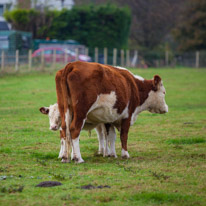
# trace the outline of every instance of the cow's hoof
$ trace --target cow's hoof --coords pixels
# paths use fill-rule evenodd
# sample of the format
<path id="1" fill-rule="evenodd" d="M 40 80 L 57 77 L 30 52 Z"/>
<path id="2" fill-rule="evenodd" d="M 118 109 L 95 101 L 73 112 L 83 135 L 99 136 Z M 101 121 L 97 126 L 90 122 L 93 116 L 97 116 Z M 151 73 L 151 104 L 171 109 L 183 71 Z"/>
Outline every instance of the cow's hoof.
<path id="1" fill-rule="evenodd" d="M 117 158 L 117 155 L 115 154 L 111 154 L 110 157 L 115 158 Z"/>
<path id="2" fill-rule="evenodd" d="M 122 153 L 121 154 L 122 158 L 127 159 L 130 157 L 128 151 L 126 151 L 123 149 L 122 148 Z"/>
<path id="3" fill-rule="evenodd" d="M 75 163 L 80 164 L 80 163 L 84 163 L 84 160 L 81 158 L 76 158 L 74 159 Z"/>
<path id="4" fill-rule="evenodd" d="M 69 159 L 63 158 L 62 158 L 61 162 L 64 163 L 69 163 L 71 161 Z"/>

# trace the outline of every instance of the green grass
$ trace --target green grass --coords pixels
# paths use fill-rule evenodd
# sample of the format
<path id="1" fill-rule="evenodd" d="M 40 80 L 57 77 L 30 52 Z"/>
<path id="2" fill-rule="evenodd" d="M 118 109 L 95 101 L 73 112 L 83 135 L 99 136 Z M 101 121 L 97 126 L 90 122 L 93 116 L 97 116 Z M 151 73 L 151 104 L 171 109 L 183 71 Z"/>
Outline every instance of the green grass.
<path id="1" fill-rule="evenodd" d="M 135 124 L 130 128 L 128 144 L 128 148 L 131 158 L 127 160 L 121 159 L 120 155 L 121 151 L 120 140 L 116 140 L 117 159 L 100 157 L 96 155 L 98 147 L 97 136 L 93 130 L 91 137 L 84 130 L 81 134 L 80 148 L 85 164 L 77 165 L 73 163 L 63 164 L 57 159 L 60 147 L 59 132 L 50 132 L 48 117 L 39 113 L 39 108 L 56 102 L 55 83 L 55 72 L 46 73 L 34 72 L 25 74 L 5 75 L 0 77 L 0 205 L 85 205 L 180 205 L 205 205 L 206 199 L 206 70 L 202 69 L 166 69 L 130 70 L 134 73 L 150 79 L 157 73 L 161 76 L 167 91 L 166 100 L 169 107 L 169 113 L 162 115 L 145 112 L 140 114 Z M 60 181 L 63 185 L 58 187 L 46 188 L 35 187 L 38 183 L 50 180 Z M 80 187 L 89 184 L 94 185 L 96 189 L 84 190 Z M 111 187 L 99 189 L 100 185 L 107 185 Z"/>

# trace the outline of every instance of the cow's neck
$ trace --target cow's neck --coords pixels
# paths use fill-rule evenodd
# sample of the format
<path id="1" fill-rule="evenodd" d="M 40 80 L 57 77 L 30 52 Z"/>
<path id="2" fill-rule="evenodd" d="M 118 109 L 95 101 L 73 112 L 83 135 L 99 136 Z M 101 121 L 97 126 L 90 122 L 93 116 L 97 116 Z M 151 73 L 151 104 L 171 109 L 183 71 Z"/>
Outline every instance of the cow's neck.
<path id="1" fill-rule="evenodd" d="M 139 92 L 140 104 L 139 106 L 141 111 L 143 111 L 149 109 L 145 107 L 145 104 L 144 104 L 148 97 L 151 90 L 152 92 L 153 88 L 153 80 L 147 80 L 141 81 L 143 80 L 136 79 L 135 81 L 137 85 Z"/>

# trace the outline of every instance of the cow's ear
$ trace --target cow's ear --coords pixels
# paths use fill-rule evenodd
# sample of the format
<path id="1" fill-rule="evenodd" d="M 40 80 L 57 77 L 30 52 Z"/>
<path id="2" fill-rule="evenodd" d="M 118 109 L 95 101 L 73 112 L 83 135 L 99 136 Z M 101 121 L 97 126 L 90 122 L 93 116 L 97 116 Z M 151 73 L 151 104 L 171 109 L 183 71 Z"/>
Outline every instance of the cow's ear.
<path id="1" fill-rule="evenodd" d="M 159 87 L 161 80 L 161 79 L 159 75 L 155 75 L 154 78 L 153 82 L 154 90 L 157 91 Z"/>
<path id="2" fill-rule="evenodd" d="M 49 112 L 49 108 L 47 107 L 42 107 L 39 109 L 42 114 L 46 114 L 46 116 Z"/>

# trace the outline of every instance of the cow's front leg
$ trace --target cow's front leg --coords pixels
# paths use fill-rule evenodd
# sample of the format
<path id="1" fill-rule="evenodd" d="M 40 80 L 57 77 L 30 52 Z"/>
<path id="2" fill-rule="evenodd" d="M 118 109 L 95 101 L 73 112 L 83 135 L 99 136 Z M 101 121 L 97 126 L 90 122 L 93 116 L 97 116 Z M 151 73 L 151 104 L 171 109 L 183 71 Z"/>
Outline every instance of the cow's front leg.
<path id="1" fill-rule="evenodd" d="M 110 156 L 110 151 L 109 144 L 109 140 L 107 135 L 105 132 L 104 136 L 105 134 L 105 144 L 104 155 L 102 156 L 106 157 Z"/>
<path id="2" fill-rule="evenodd" d="M 122 158 L 128 158 L 130 157 L 128 152 L 127 149 L 127 143 L 128 135 L 130 124 L 130 118 L 126 119 L 123 119 L 121 124 L 121 128 L 120 137 L 122 146 L 122 150 L 121 154 Z"/>
<path id="3" fill-rule="evenodd" d="M 117 158 L 115 147 L 116 134 L 115 129 L 112 125 L 109 130 L 109 133 L 107 137 L 108 140 L 110 145 L 110 156 L 113 157 Z"/>
<path id="4" fill-rule="evenodd" d="M 60 150 L 58 158 L 63 160 L 60 162 L 68 163 L 66 162 L 70 162 L 69 159 L 70 158 L 66 158 L 64 157 L 68 156 L 68 152 L 66 152 L 70 149 L 69 148 L 68 149 L 69 145 L 67 145 L 66 139 L 63 134 L 64 134 L 61 128 L 60 131 Z"/>
<path id="5" fill-rule="evenodd" d="M 63 151 L 65 142 L 63 141 L 65 141 L 62 137 L 60 140 L 60 150 L 58 158 L 61 159 L 63 156 Z"/>
<path id="6" fill-rule="evenodd" d="M 95 129 L 98 137 L 99 145 L 98 154 L 100 155 L 104 155 L 104 138 L 103 133 L 102 126 L 100 123 Z"/>

